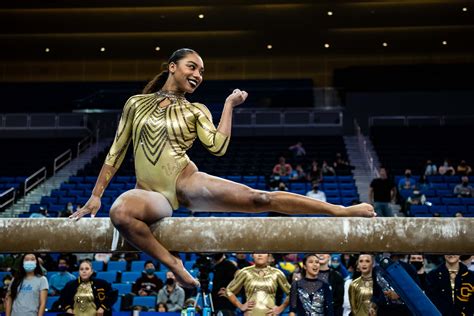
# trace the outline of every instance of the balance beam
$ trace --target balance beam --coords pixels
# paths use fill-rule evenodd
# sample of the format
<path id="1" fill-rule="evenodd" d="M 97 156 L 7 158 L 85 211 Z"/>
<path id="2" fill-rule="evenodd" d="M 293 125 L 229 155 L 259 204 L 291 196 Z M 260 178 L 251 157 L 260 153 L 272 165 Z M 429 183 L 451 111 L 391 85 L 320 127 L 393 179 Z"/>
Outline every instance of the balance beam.
<path id="1" fill-rule="evenodd" d="M 260 252 L 283 253 L 311 252 L 324 253 L 338 252 L 342 253 L 373 252 L 420 253 L 447 254 L 474 254 L 474 218 L 345 218 L 323 217 L 275 217 L 267 218 L 245 217 L 210 217 L 202 218 L 191 217 L 187 218 L 166 218 L 151 226 L 155 236 L 168 250 L 183 252 Z M 108 218 L 84 218 L 77 221 L 62 218 L 52 219 L 29 219 L 5 218 L 0 220 L 0 253 L 47 252 L 91 252 L 136 251 L 119 236 Z"/>

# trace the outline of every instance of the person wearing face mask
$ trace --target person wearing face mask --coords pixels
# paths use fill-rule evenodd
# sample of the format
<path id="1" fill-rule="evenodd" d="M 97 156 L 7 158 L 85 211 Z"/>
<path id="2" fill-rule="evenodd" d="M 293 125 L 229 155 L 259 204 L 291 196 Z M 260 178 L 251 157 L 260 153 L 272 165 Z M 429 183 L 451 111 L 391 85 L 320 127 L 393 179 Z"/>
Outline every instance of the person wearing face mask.
<path id="1" fill-rule="evenodd" d="M 399 191 L 403 190 L 407 190 L 414 189 L 416 185 L 416 181 L 412 176 L 411 170 L 410 169 L 406 169 L 404 174 L 405 176 L 401 179 L 399 180 L 398 187 Z"/>
<path id="2" fill-rule="evenodd" d="M 441 175 L 451 176 L 455 174 L 455 170 L 454 168 L 446 158 L 443 162 L 443 164 L 439 167 L 438 172 Z"/>
<path id="3" fill-rule="evenodd" d="M 174 275 L 170 270 L 166 274 L 167 279 L 166 280 L 165 285 L 158 293 L 156 305 L 161 303 L 165 303 L 169 312 L 178 312 L 182 310 L 184 306 L 185 297 L 185 293 L 183 289 L 177 283 Z"/>
<path id="4" fill-rule="evenodd" d="M 50 285 L 49 292 L 48 294 L 53 296 L 59 295 L 64 287 L 68 282 L 76 279 L 76 277 L 68 271 L 69 265 L 66 258 L 59 258 L 58 263 L 58 273 L 52 275 L 49 281 Z"/>
<path id="5" fill-rule="evenodd" d="M 142 296 L 146 296 L 157 295 L 158 291 L 163 287 L 163 281 L 155 275 L 156 269 L 154 263 L 150 260 L 145 262 L 144 267 L 144 271 L 140 277 L 134 283 L 132 288 L 132 292 L 136 295 Z"/>
<path id="6" fill-rule="evenodd" d="M 416 254 L 414 255 L 410 255 L 409 259 L 409 263 L 414 267 L 417 272 L 418 278 L 420 282 L 419 284 L 421 289 L 426 292 L 426 278 L 427 274 L 425 270 L 424 263 L 424 256 L 420 254 Z"/>
<path id="7" fill-rule="evenodd" d="M 468 270 L 466 266 L 460 261 L 460 255 L 444 255 L 445 262 L 429 273 L 426 279 L 427 283 L 426 294 L 442 314 L 444 316 L 455 316 L 474 315 L 474 273 Z"/>
<path id="8" fill-rule="evenodd" d="M 6 300 L 6 316 L 43 316 L 45 311 L 48 289 L 48 282 L 39 265 L 35 254 L 25 254 L 22 258 L 22 263 L 15 274 L 15 276 L 8 289 Z"/>
<path id="9" fill-rule="evenodd" d="M 470 185 L 469 184 L 469 180 L 468 176 L 463 176 L 461 179 L 462 182 L 454 187 L 454 195 L 458 197 L 464 198 L 469 197 L 473 197 L 474 188 Z"/>
<path id="10" fill-rule="evenodd" d="M 461 160 L 460 164 L 458 165 L 457 170 L 456 170 L 458 174 L 463 175 L 470 175 L 472 173 L 472 169 L 467 163 L 465 160 Z"/>
<path id="11" fill-rule="evenodd" d="M 324 192 L 320 190 L 319 191 L 319 186 L 318 182 L 314 181 L 313 180 L 312 186 L 312 190 L 307 192 L 306 195 L 307 196 L 320 201 L 326 202 L 326 196 Z"/>
<path id="12" fill-rule="evenodd" d="M 78 316 L 107 316 L 112 315 L 111 309 L 118 296 L 118 291 L 112 289 L 111 284 L 104 280 L 95 278 L 95 273 L 92 267 L 92 262 L 87 259 L 81 262 L 79 266 L 79 276 L 78 278 L 67 283 L 61 293 L 58 304 L 60 309 L 64 311 L 68 314 L 72 314 Z"/>
<path id="13" fill-rule="evenodd" d="M 329 285 L 318 278 L 319 268 L 320 265 L 318 256 L 314 254 L 308 254 L 303 259 L 303 264 L 304 278 L 293 282 L 291 286 L 290 297 L 290 316 L 305 315 L 331 316 L 335 315 L 333 308 L 333 304 L 332 293 Z"/>

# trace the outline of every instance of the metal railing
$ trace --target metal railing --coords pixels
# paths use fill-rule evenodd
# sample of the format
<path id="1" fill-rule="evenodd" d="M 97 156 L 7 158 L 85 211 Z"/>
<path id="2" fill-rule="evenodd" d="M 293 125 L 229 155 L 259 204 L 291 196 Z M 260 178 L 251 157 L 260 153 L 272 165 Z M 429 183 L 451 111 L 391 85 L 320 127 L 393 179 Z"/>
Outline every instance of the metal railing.
<path id="1" fill-rule="evenodd" d="M 58 170 L 66 164 L 72 160 L 72 151 L 73 150 L 69 149 L 65 151 L 65 152 L 58 156 L 54 159 L 53 168 L 53 175 L 55 175 Z"/>
<path id="2" fill-rule="evenodd" d="M 4 209 L 7 206 L 11 204 L 15 201 L 16 193 L 15 187 L 14 189 L 13 187 L 9 189 L 0 194 L 0 210 Z"/>
<path id="3" fill-rule="evenodd" d="M 78 156 L 92 145 L 93 140 L 92 135 L 89 135 L 85 137 L 85 138 L 78 142 L 77 147 L 77 156 Z"/>
<path id="4" fill-rule="evenodd" d="M 47 175 L 47 171 L 46 167 L 43 167 L 37 171 L 27 178 L 24 183 L 24 195 L 25 195 L 32 189 L 37 185 L 45 180 Z"/>
<path id="5" fill-rule="evenodd" d="M 80 129 L 87 128 L 88 116 L 82 113 L 63 113 L 59 114 L 53 113 L 9 113 L 7 114 L 0 114 L 0 129 L 5 130 L 34 130 L 57 129 Z"/>
<path id="6" fill-rule="evenodd" d="M 462 116 L 451 116 L 441 115 L 439 116 L 373 116 L 369 117 L 368 121 L 369 127 L 376 126 L 415 126 L 419 125 L 428 126 L 442 126 L 451 125 L 449 126 L 458 125 L 471 125 L 474 120 L 474 116 L 470 115 Z"/>

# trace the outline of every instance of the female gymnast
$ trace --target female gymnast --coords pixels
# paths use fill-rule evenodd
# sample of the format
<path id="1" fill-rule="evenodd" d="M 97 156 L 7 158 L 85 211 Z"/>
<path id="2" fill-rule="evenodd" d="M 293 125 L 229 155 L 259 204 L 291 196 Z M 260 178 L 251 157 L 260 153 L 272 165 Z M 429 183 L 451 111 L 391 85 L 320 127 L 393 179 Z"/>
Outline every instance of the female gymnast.
<path id="1" fill-rule="evenodd" d="M 90 198 L 83 207 L 71 215 L 71 219 L 78 219 L 87 214 L 95 216 L 101 205 L 101 196 L 124 159 L 128 146 L 132 141 L 137 182 L 135 188 L 120 195 L 113 204 L 110 211 L 111 221 L 127 241 L 167 266 L 175 275 L 177 280 L 182 286 L 191 287 L 200 285 L 185 269 L 180 259 L 175 257 L 155 239 L 149 226 L 162 218 L 171 216 L 174 209 L 182 205 L 194 211 L 241 212 L 254 213 L 272 211 L 288 214 L 327 214 L 337 216 L 358 216 L 371 217 L 375 216 L 372 206 L 368 204 L 344 207 L 318 201 L 307 197 L 286 192 L 268 192 L 255 190 L 246 186 L 200 172 L 186 154 L 197 137 L 213 155 L 220 156 L 224 154 L 230 139 L 233 109 L 247 99 L 247 92 L 236 89 L 226 98 L 220 122 L 217 128 L 213 125 L 210 111 L 202 104 L 188 102 L 185 97 L 185 93 L 193 93 L 203 80 L 204 64 L 198 53 L 191 49 L 183 48 L 173 52 L 168 62 L 168 69 L 155 77 L 144 89 L 143 94 L 132 96 L 125 104 L 113 143 L 103 165 Z"/>

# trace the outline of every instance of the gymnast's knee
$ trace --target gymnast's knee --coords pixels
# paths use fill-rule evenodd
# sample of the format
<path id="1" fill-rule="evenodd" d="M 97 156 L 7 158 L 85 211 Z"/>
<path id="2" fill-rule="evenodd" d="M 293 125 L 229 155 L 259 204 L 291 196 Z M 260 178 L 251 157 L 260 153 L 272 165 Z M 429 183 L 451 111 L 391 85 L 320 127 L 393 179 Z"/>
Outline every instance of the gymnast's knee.
<path id="1" fill-rule="evenodd" d="M 260 191 L 254 190 L 252 190 L 251 195 L 251 202 L 254 208 L 258 210 L 266 207 L 270 205 L 271 203 L 271 196 L 269 192 Z"/>
<path id="2" fill-rule="evenodd" d="M 110 210 L 110 218 L 113 224 L 118 228 L 122 227 L 126 227 L 131 221 L 132 217 L 130 213 L 130 209 L 127 207 L 126 203 L 121 203 L 116 201 L 112 206 Z"/>

